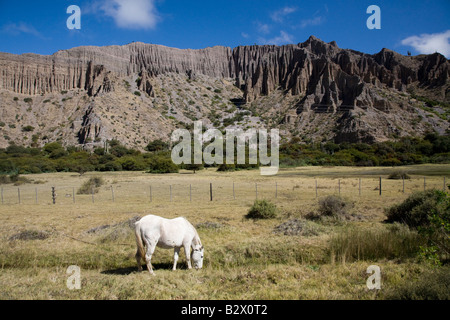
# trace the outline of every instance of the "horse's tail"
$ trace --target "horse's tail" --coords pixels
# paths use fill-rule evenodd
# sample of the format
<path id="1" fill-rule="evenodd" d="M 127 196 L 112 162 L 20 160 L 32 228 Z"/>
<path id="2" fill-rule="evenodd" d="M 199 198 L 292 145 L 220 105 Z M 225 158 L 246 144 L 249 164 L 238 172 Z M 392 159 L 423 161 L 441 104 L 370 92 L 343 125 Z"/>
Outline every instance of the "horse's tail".
<path id="1" fill-rule="evenodd" d="M 142 240 L 140 225 L 139 221 L 135 223 L 135 232 L 137 248 L 137 254 L 138 254 L 143 258 L 145 258 L 145 255 L 144 244 Z"/>

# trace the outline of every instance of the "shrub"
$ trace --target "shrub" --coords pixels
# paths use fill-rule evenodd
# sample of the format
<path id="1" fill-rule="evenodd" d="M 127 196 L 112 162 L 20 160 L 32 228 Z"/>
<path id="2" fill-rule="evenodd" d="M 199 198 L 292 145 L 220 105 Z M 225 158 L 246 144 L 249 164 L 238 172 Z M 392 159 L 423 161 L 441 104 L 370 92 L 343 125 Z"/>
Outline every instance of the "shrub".
<path id="1" fill-rule="evenodd" d="M 225 163 L 220 165 L 219 166 L 217 170 L 219 172 L 227 172 L 236 171 L 236 167 L 233 163 L 232 165 L 226 164 Z"/>
<path id="2" fill-rule="evenodd" d="M 160 174 L 165 173 L 178 173 L 178 165 L 174 164 L 171 158 L 161 157 L 163 156 L 158 156 L 151 160 L 150 167 L 147 173 L 156 173 Z"/>
<path id="3" fill-rule="evenodd" d="M 421 274 L 418 280 L 407 279 L 402 285 L 393 287 L 388 293 L 386 297 L 389 300 L 450 300 L 450 271 L 448 267 L 444 267 L 439 269 L 425 272 L 424 274 Z"/>
<path id="4" fill-rule="evenodd" d="M 434 265 L 441 265 L 443 261 L 448 259 L 450 250 L 450 240 L 448 235 L 450 232 L 450 196 L 444 192 L 436 190 L 429 190 L 422 192 L 418 192 L 412 195 L 401 204 L 393 206 L 387 210 L 388 222 L 399 221 L 417 229 L 426 242 L 420 249 L 419 257 L 424 260 Z"/>
<path id="5" fill-rule="evenodd" d="M 386 210 L 387 219 L 386 222 L 398 222 L 403 223 L 413 228 L 428 226 L 430 224 L 429 215 L 436 213 L 441 216 L 444 215 L 445 208 L 439 204 L 448 196 L 444 192 L 436 190 L 426 190 L 428 191 L 415 192 L 402 203 L 391 207 Z M 449 213 L 447 208 L 446 216 L 448 217 Z"/>
<path id="6" fill-rule="evenodd" d="M 24 98 L 24 102 L 28 103 L 32 103 L 32 98 Z"/>
<path id="7" fill-rule="evenodd" d="M 276 218 L 277 214 L 277 212 L 276 205 L 267 200 L 255 200 L 254 204 L 253 205 L 245 217 L 248 219 L 269 219 Z"/>
<path id="8" fill-rule="evenodd" d="M 104 184 L 104 180 L 100 177 L 91 177 L 90 179 L 84 182 L 82 186 L 78 189 L 77 194 L 91 194 L 92 192 L 97 193 L 98 193 L 100 187 Z"/>
<path id="9" fill-rule="evenodd" d="M 389 175 L 388 179 L 392 179 L 396 180 L 403 179 L 410 179 L 410 177 L 406 172 L 399 170 L 393 172 Z"/>
<path id="10" fill-rule="evenodd" d="M 135 91 L 134 94 L 137 96 L 141 96 L 141 93 L 139 91 Z"/>
<path id="11" fill-rule="evenodd" d="M 319 200 L 319 204 L 318 213 L 319 217 L 329 217 L 333 218 L 342 219 L 349 217 L 351 209 L 353 209 L 354 205 L 353 203 L 339 196 L 331 195 L 326 197 Z"/>

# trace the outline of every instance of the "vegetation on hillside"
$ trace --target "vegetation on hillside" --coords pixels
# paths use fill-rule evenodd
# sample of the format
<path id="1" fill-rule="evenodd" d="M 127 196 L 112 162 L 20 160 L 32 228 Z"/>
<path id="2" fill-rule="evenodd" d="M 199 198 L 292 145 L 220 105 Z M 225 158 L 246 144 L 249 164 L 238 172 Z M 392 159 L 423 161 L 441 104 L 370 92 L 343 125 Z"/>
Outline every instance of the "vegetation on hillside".
<path id="1" fill-rule="evenodd" d="M 0 173 L 7 174 L 17 173 L 21 174 L 55 172 L 78 172 L 82 174 L 89 171 L 144 171 L 154 173 L 171 173 L 176 172 L 180 169 L 200 170 L 208 165 L 199 166 L 194 168 L 184 164 L 177 166 L 171 161 L 171 152 L 168 144 L 158 139 L 148 144 L 146 152 L 126 147 L 116 140 L 108 141 L 108 150 L 101 148 L 95 148 L 92 152 L 86 151 L 74 146 L 64 147 L 57 142 L 49 143 L 42 148 L 34 147 L 25 147 L 12 144 L 4 149 L 0 149 Z M 336 144 L 331 142 L 318 144 L 303 144 L 296 139 L 280 144 L 280 166 L 286 167 L 312 165 L 352 166 L 396 166 L 429 163 L 450 163 L 450 136 L 440 136 L 436 134 L 428 134 L 424 138 L 410 137 L 405 137 L 395 141 L 380 142 L 371 145 L 363 143 L 346 143 Z M 258 168 L 258 165 L 254 165 L 248 164 L 223 165 L 217 166 L 220 171 L 230 171 L 244 169 Z"/>

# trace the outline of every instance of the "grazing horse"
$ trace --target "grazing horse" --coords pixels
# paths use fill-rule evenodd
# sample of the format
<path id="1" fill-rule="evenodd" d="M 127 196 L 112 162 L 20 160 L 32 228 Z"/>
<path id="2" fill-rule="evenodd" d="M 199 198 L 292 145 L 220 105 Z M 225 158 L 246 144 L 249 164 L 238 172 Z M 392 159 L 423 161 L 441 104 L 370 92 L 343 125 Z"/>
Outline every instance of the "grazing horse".
<path id="1" fill-rule="evenodd" d="M 192 258 L 195 269 L 201 269 L 203 264 L 203 247 L 196 229 L 184 218 L 168 219 L 152 215 L 149 215 L 144 217 L 135 223 L 135 231 L 137 248 L 136 259 L 138 266 L 138 270 L 142 272 L 141 258 L 144 258 L 150 274 L 154 275 L 151 263 L 151 259 L 156 246 L 165 249 L 174 249 L 174 262 L 173 269 L 175 271 L 181 247 L 184 247 L 188 268 L 192 270 L 191 259 Z M 191 256 L 190 253 L 191 246 L 193 250 Z"/>

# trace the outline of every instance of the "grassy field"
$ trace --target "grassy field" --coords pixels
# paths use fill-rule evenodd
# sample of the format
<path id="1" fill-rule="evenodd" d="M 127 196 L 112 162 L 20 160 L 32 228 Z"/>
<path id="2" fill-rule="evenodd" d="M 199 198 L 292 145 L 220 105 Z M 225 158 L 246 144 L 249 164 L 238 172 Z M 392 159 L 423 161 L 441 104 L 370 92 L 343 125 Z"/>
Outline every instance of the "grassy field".
<path id="1" fill-rule="evenodd" d="M 242 171 L 231 173 L 219 173 L 212 170 L 165 175 L 153 175 L 136 172 L 102 173 L 88 173 L 83 176 L 71 173 L 28 175 L 29 181 L 19 186 L 3 185 L 0 213 L 0 299 L 309 299 L 372 299 L 427 298 L 448 291 L 448 267 L 436 268 L 418 260 L 417 251 L 420 241 L 416 233 L 400 226 L 384 225 L 384 209 L 403 200 L 413 191 L 434 188 L 443 189 L 443 174 L 450 172 L 448 165 L 402 167 L 413 178 L 405 181 L 405 193 L 402 180 L 386 180 L 393 168 L 331 168 L 305 167 L 294 169 L 283 169 L 275 177 L 261 177 L 258 171 Z M 156 277 L 137 272 L 134 235 L 127 222 L 134 217 L 154 214 L 169 218 L 184 216 L 196 227 L 205 247 L 205 261 L 203 270 L 186 270 L 183 249 L 177 271 L 171 271 L 173 251 L 157 249 L 153 257 Z M 318 210 L 318 198 L 339 193 L 354 204 L 351 220 L 341 222 L 304 220 L 305 216 Z M 249 220 L 244 218 L 256 198 L 271 200 L 278 207 L 278 218 L 269 220 Z M 77 190 L 87 179 L 94 176 L 102 177 L 105 183 L 95 195 L 77 195 Z M 380 265 L 382 286 L 381 290 L 370 291 L 366 286 L 368 266 Z M 69 276 L 66 271 L 71 264 L 81 267 L 81 290 L 69 290 L 65 284 Z M 276 227 L 294 219 L 304 222 L 302 232 L 293 236 L 273 232 Z M 57 191 L 56 204 L 52 203 L 51 186 Z M 378 190 L 380 175 L 383 179 L 381 197 Z M 213 201 L 210 201 L 210 182 L 213 187 Z M 43 239 L 29 240 L 37 235 Z"/>

